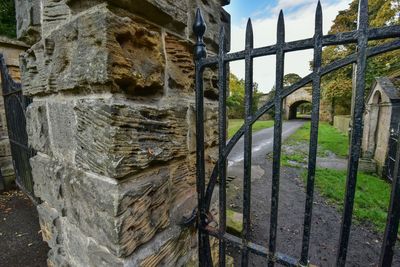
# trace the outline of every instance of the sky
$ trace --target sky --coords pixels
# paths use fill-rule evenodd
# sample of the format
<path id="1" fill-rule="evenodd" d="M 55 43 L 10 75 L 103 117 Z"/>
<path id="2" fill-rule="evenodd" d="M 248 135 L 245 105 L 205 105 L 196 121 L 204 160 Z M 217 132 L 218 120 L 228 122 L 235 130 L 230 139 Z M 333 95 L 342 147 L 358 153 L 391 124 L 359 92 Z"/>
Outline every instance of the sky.
<path id="1" fill-rule="evenodd" d="M 315 11 L 317 4 L 317 0 L 231 0 L 231 4 L 224 8 L 231 14 L 232 25 L 231 28 L 231 52 L 239 51 L 244 49 L 245 37 L 245 29 L 248 18 L 252 20 L 254 36 L 254 47 L 260 47 L 274 44 L 276 41 L 276 25 L 279 12 L 282 8 L 284 15 L 286 28 L 285 33 L 286 37 L 286 41 L 291 41 L 313 37 L 314 29 Z M 254 82 L 259 83 L 259 90 L 265 93 L 269 91 L 275 85 L 275 56 L 268 56 L 254 59 Z M 290 73 L 296 73 L 303 77 L 310 73 L 309 64 L 313 54 L 313 50 L 304 50 L 302 51 L 287 53 L 285 57 L 285 74 Z M 330 28 L 334 19 L 340 10 L 347 9 L 351 0 L 321 0 L 323 15 L 323 30 L 325 35 Z M 244 61 L 230 63 L 231 72 L 240 78 L 244 78 L 245 69 L 244 66 Z"/>

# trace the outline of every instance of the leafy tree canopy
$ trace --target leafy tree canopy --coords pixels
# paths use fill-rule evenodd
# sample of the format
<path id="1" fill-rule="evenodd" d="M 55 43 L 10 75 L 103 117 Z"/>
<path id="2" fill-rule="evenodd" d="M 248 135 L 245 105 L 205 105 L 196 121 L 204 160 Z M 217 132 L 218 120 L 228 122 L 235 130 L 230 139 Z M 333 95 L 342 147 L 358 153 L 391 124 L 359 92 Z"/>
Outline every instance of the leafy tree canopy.
<path id="1" fill-rule="evenodd" d="M 294 73 L 289 73 L 284 76 L 283 83 L 284 87 L 286 87 L 290 86 L 295 83 L 301 80 L 302 79 L 298 74 Z"/>
<path id="2" fill-rule="evenodd" d="M 351 104 L 352 84 L 352 66 L 347 66 L 325 76 L 322 81 L 323 89 L 323 97 L 341 104 L 349 109 Z M 370 27 L 380 27 L 390 25 L 399 25 L 400 0 L 393 1 L 383 0 L 369 0 L 369 23 Z M 392 75 L 400 70 L 400 50 L 391 52 L 368 59 L 367 66 L 366 78 L 367 94 L 376 76 L 377 77 L 382 76 Z M 347 9 L 339 12 L 330 30 L 330 34 L 349 31 L 356 30 L 357 26 L 358 6 L 358 0 L 353 0 Z M 355 52 L 356 46 L 353 44 L 349 45 L 343 45 L 326 47 L 323 51 L 323 64 L 326 65 L 338 59 L 343 58 Z M 383 40 L 379 41 L 370 41 L 369 46 L 378 45 L 391 40 Z"/>
<path id="3" fill-rule="evenodd" d="M 16 24 L 15 7 L 14 0 L 0 0 L 0 35 L 7 36 L 13 38 L 17 37 L 16 36 Z"/>
<path id="4" fill-rule="evenodd" d="M 231 73 L 230 72 L 230 76 L 229 85 L 230 91 L 229 95 L 227 99 L 228 115 L 231 119 L 235 118 L 239 119 L 243 119 L 245 115 L 245 82 L 243 79 L 239 79 L 238 77 Z M 254 82 L 253 87 L 253 93 L 252 112 L 254 113 L 258 108 L 259 100 L 262 94 L 258 90 L 258 84 Z"/>

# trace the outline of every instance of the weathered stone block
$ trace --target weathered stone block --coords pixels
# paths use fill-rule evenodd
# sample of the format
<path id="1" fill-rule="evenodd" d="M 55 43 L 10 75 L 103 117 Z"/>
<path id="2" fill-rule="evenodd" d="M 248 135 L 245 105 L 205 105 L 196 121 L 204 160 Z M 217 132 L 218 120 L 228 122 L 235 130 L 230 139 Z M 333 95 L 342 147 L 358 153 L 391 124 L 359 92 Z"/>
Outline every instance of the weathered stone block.
<path id="1" fill-rule="evenodd" d="M 204 0 L 195 0 L 193 1 L 189 1 L 189 10 L 193 12 L 189 12 L 189 18 L 188 25 L 193 25 L 195 17 L 195 9 L 200 8 L 204 17 L 207 27 L 204 38 L 209 52 L 217 53 L 219 45 L 219 39 L 220 27 L 224 25 L 226 37 L 227 50 L 230 51 L 230 25 L 231 21 L 230 14 L 224 10 L 221 6 L 221 0 L 202 1 Z M 191 40 L 195 39 L 193 31 L 190 26 L 189 31 L 189 35 Z"/>
<path id="2" fill-rule="evenodd" d="M 76 163 L 81 167 L 101 175 L 119 179 L 138 172 L 157 162 L 164 162 L 183 157 L 195 151 L 195 112 L 192 104 L 179 104 L 165 100 L 165 104 L 156 105 L 138 104 L 134 105 L 111 98 L 109 99 L 83 99 L 68 103 L 64 101 L 34 102 L 29 106 L 27 113 L 27 128 L 30 144 L 35 150 L 53 157 L 60 161 Z M 217 121 L 217 107 L 212 103 L 207 103 L 205 107 L 205 147 L 216 146 L 218 129 Z"/>
<path id="3" fill-rule="evenodd" d="M 51 139 L 50 146 L 53 156 L 59 160 L 69 162 L 74 162 L 75 153 L 76 149 L 76 122 L 74 108 L 74 104 L 69 101 L 50 102 L 50 100 L 47 104 L 47 110 L 50 135 Z"/>
<path id="4" fill-rule="evenodd" d="M 172 159 L 185 156 L 188 152 L 186 141 L 188 132 L 187 114 L 188 106 L 177 103 L 168 103 L 159 106 L 140 104 L 131 105 L 124 103 L 105 102 L 101 100 L 82 100 L 75 106 L 78 126 L 77 139 L 78 148 L 76 156 L 76 163 L 83 168 L 114 178 L 121 178 L 149 167 L 153 163 L 167 162 Z"/>
<path id="5" fill-rule="evenodd" d="M 218 108 L 216 104 L 212 102 L 205 102 L 204 111 L 204 130 L 205 146 L 206 148 L 216 146 L 218 143 Z M 190 103 L 190 107 L 188 111 L 188 115 L 187 120 L 189 124 L 188 145 L 190 152 L 196 152 L 196 114 L 195 107 L 194 103 Z M 213 156 L 213 153 L 210 153 L 209 156 Z"/>
<path id="6" fill-rule="evenodd" d="M 50 143 L 49 130 L 46 102 L 32 102 L 28 107 L 26 113 L 27 131 L 29 143 L 30 146 L 37 151 L 50 155 L 52 154 L 50 148 Z"/>
<path id="7" fill-rule="evenodd" d="M 34 187 L 35 196 L 39 198 L 43 201 L 51 204 L 52 208 L 55 208 L 61 215 L 64 211 L 64 194 L 62 186 L 64 182 L 64 176 L 62 175 L 63 167 L 60 165 L 53 163 L 49 157 L 39 156 L 39 155 L 30 159 L 30 163 L 32 168 L 32 175 L 34 182 L 35 180 Z"/>
<path id="8" fill-rule="evenodd" d="M 120 256 L 130 255 L 136 248 L 150 240 L 156 233 L 169 225 L 172 216 L 175 223 L 184 215 L 188 215 L 193 209 L 195 192 L 192 187 L 195 182 L 194 168 L 189 168 L 187 162 L 178 162 L 170 166 L 160 167 L 144 172 L 123 182 L 119 183 L 115 180 L 79 171 L 40 155 L 36 155 L 31 161 L 35 183 L 35 194 L 44 201 L 51 204 L 59 213 L 84 232 L 86 236 L 91 236 L 100 244 L 106 247 L 114 254 Z M 181 206 L 182 210 L 176 211 L 175 206 Z"/>
<path id="9" fill-rule="evenodd" d="M 61 100 L 59 101 L 35 101 L 27 108 L 27 130 L 30 146 L 37 151 L 54 157 L 61 161 L 72 162 L 74 161 L 76 146 L 76 123 L 74 109 L 74 102 Z"/>
<path id="10" fill-rule="evenodd" d="M 194 65 L 193 56 L 192 49 L 193 51 L 192 45 L 188 42 L 183 41 L 172 35 L 168 34 L 165 37 L 165 44 L 167 56 L 168 64 L 167 72 L 168 74 L 168 85 L 170 93 L 178 93 L 185 92 L 190 93 L 194 92 Z"/>
<path id="11" fill-rule="evenodd" d="M 18 39 L 23 41 L 29 44 L 33 44 L 37 42 L 40 38 L 40 34 L 41 30 L 40 28 L 41 20 L 41 9 L 40 11 L 41 1 L 39 0 L 15 0 L 16 9 L 17 31 L 17 35 Z"/>
<path id="12" fill-rule="evenodd" d="M 45 37 L 54 30 L 58 26 L 67 20 L 70 16 L 70 11 L 69 7 L 65 4 L 65 0 L 42 0 L 42 36 Z"/>
<path id="13" fill-rule="evenodd" d="M 163 54 L 161 35 L 160 30 L 140 20 L 135 21 L 127 17 L 120 17 L 111 12 L 106 6 L 102 5 L 86 12 L 67 23 L 60 26 L 58 30 L 53 32 L 26 52 L 22 58 L 22 80 L 24 88 L 24 94 L 31 96 L 76 90 L 81 93 L 86 93 L 94 91 L 101 92 L 123 92 L 133 95 L 147 95 L 162 94 L 164 85 L 164 72 L 165 58 Z"/>
<path id="14" fill-rule="evenodd" d="M 109 1 L 101 0 L 92 0 L 88 1 L 74 0 L 67 0 L 67 3 L 75 14 L 83 10 L 90 8 L 101 3 L 106 2 L 110 5 L 121 8 L 121 9 L 142 17 L 152 22 L 168 29 L 171 31 L 180 33 L 184 35 L 186 30 L 188 17 L 187 12 L 188 9 L 186 1 L 162 0 L 107 0 Z"/>
<path id="15" fill-rule="evenodd" d="M 134 267 L 138 266 L 143 267 L 170 266 L 185 266 L 191 259 L 196 258 L 197 253 L 196 248 L 197 243 L 196 232 L 193 228 L 180 229 L 180 227 L 171 227 L 161 233 L 155 237 L 152 243 L 145 245 L 128 258 L 125 259 L 125 267 Z"/>
<path id="16" fill-rule="evenodd" d="M 121 267 L 123 266 L 121 258 L 120 260 L 114 255 L 106 248 L 97 243 L 94 239 L 88 237 L 77 227 L 69 222 L 65 217 L 61 219 L 62 225 L 62 231 L 65 237 L 64 245 L 65 251 L 66 257 L 67 255 L 68 266 L 93 266 L 106 267 L 110 266 Z"/>
<path id="17" fill-rule="evenodd" d="M 188 41 L 184 41 L 172 35 L 168 34 L 165 37 L 165 45 L 168 68 L 166 70 L 167 73 L 168 95 L 175 95 L 184 93 L 193 94 L 195 90 L 194 91 L 195 70 L 193 58 L 193 44 Z M 207 68 L 204 72 L 203 76 L 204 80 L 203 88 L 205 97 L 212 99 L 218 99 L 218 86 L 217 71 Z"/>
<path id="18" fill-rule="evenodd" d="M 60 223 L 60 215 L 57 210 L 51 207 L 46 201 L 37 206 L 37 210 L 39 215 L 39 222 L 41 230 L 42 237 L 44 241 L 48 243 L 50 247 L 56 247 L 60 243 L 62 238 L 58 235 L 61 234 Z"/>

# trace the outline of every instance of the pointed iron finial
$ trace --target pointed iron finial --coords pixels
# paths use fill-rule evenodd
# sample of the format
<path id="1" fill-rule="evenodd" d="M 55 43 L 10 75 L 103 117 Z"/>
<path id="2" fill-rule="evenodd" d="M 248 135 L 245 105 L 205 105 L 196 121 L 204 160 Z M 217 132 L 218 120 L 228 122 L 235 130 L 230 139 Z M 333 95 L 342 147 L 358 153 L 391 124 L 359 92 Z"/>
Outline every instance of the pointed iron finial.
<path id="1" fill-rule="evenodd" d="M 249 18 L 247 23 L 246 30 L 246 45 L 246 49 L 252 49 L 254 45 L 253 31 L 252 22 L 250 18 Z"/>
<path id="2" fill-rule="evenodd" d="M 317 8 L 316 7 L 315 24 L 315 33 L 318 34 L 322 34 L 322 23 L 323 18 L 322 13 L 322 9 L 320 1 L 318 1 Z"/>
<path id="3" fill-rule="evenodd" d="M 284 42 L 285 38 L 285 25 L 283 11 L 281 10 L 279 14 L 278 22 L 277 27 L 277 43 L 280 44 Z"/>
<path id="4" fill-rule="evenodd" d="M 199 8 L 198 8 L 196 12 L 196 15 L 195 20 L 193 26 L 193 30 L 197 39 L 196 42 L 195 46 L 194 55 L 195 59 L 198 60 L 207 56 L 207 53 L 205 44 L 203 40 L 204 35 L 206 30 L 206 25 L 201 12 Z"/>

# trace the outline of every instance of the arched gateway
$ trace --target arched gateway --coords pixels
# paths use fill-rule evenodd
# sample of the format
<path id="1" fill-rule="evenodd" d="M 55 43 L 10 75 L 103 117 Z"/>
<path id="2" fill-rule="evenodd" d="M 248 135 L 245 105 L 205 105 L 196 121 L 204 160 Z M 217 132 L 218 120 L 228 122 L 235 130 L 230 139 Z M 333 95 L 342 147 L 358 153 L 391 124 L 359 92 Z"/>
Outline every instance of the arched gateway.
<path id="1" fill-rule="evenodd" d="M 288 120 L 295 119 L 297 118 L 297 110 L 300 105 L 306 103 L 310 103 L 312 102 L 311 87 L 304 87 L 300 89 L 291 94 L 285 98 L 283 104 L 284 114 L 284 118 Z"/>

